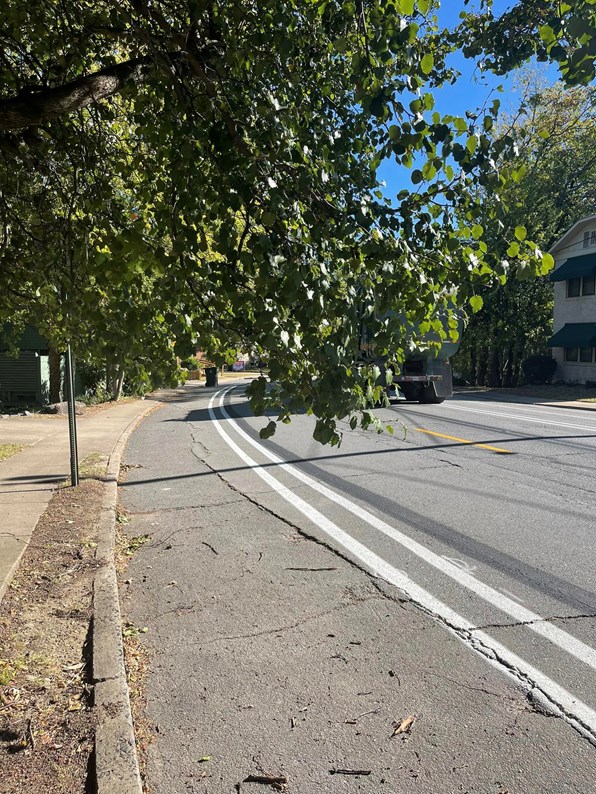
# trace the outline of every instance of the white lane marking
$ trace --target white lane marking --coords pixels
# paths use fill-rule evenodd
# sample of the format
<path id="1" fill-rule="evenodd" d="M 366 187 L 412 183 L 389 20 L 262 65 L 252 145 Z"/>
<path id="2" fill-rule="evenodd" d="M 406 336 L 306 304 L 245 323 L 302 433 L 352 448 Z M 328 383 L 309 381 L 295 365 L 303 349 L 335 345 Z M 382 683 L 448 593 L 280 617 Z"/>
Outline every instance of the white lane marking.
<path id="1" fill-rule="evenodd" d="M 397 587 L 423 608 L 439 618 L 472 648 L 490 660 L 504 664 L 514 676 L 516 671 L 528 689 L 536 686 L 560 709 L 571 724 L 593 742 L 596 738 L 596 712 L 546 675 L 483 631 L 476 630 L 472 623 L 411 580 L 403 571 L 399 571 L 328 519 L 319 511 L 280 482 L 241 449 L 223 428 L 213 409 L 214 400 L 222 392 L 218 392 L 211 397 L 208 408 L 210 416 L 218 433 L 239 458 L 283 498 L 326 534 L 367 567 L 370 571 Z M 228 416 L 224 421 L 234 424 Z"/>
<path id="2" fill-rule="evenodd" d="M 524 603 L 522 599 L 515 594 L 508 590 L 504 588 L 500 588 L 501 592 L 502 592 L 521 603 Z"/>
<path id="3" fill-rule="evenodd" d="M 442 405 L 442 410 L 452 407 L 462 407 L 482 405 L 489 406 L 493 406 L 497 410 L 513 410 L 523 412 L 532 412 L 536 418 L 545 415 L 557 416 L 561 418 L 570 416 L 570 409 L 566 408 L 555 408 L 551 406 L 547 407 L 541 403 L 516 403 L 488 400 L 466 400 L 458 399 L 456 400 L 450 400 Z M 421 407 L 414 403 L 403 404 L 403 407 L 415 409 Z M 583 420 L 588 418 L 590 409 L 584 409 Z M 596 411 L 594 411 L 593 417 L 596 418 Z"/>
<path id="4" fill-rule="evenodd" d="M 532 412 L 535 417 L 538 418 L 543 415 L 549 415 L 561 418 L 570 416 L 568 408 L 546 408 L 542 403 L 525 403 L 527 404 L 486 401 L 487 406 L 493 405 L 499 410 L 513 410 L 523 412 Z M 478 405 L 480 401 L 463 401 L 457 400 L 453 404 L 457 405 L 461 404 L 463 408 L 470 405 Z M 591 409 L 585 409 L 581 419 L 587 419 L 589 415 L 588 412 Z M 596 411 L 593 416 L 596 417 Z"/>
<path id="5" fill-rule="evenodd" d="M 471 574 L 476 570 L 477 566 L 472 565 L 462 559 L 450 557 L 442 554 L 443 559 L 447 560 L 460 569 L 465 571 Z"/>
<path id="6" fill-rule="evenodd" d="M 355 515 L 455 581 L 460 585 L 473 592 L 485 601 L 511 617 L 517 622 L 527 624 L 528 628 L 596 671 L 596 650 L 552 623 L 546 622 L 542 616 L 528 609 L 437 554 L 422 544 L 396 529 L 365 509 L 286 462 L 254 440 L 232 420 L 223 405 L 224 396 L 230 389 L 218 393 L 213 397 L 220 396 L 218 406 L 226 422 L 248 443 L 290 475 L 299 480 L 343 508 Z"/>
<path id="7" fill-rule="evenodd" d="M 516 419 L 522 421 L 567 428 L 591 431 L 596 433 L 596 425 L 590 426 L 573 424 L 573 423 L 558 422 L 550 420 L 513 414 L 502 413 L 494 411 L 488 411 L 460 406 L 455 406 L 450 404 L 449 409 L 475 413 L 504 418 Z M 441 417 L 437 414 L 437 418 L 447 418 Z"/>

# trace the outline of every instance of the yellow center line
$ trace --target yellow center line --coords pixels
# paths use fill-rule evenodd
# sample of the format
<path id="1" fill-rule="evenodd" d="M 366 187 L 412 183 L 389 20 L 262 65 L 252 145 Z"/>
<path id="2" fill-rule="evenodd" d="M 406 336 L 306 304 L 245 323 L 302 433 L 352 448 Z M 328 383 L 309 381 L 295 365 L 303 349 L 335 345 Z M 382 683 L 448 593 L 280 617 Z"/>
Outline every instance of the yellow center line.
<path id="1" fill-rule="evenodd" d="M 420 428 L 414 428 L 419 432 L 425 433 L 425 434 L 442 438 L 458 442 L 463 444 L 467 444 L 482 448 L 494 452 L 504 454 L 512 454 L 511 450 L 501 448 L 485 444 L 479 443 L 445 434 Z"/>

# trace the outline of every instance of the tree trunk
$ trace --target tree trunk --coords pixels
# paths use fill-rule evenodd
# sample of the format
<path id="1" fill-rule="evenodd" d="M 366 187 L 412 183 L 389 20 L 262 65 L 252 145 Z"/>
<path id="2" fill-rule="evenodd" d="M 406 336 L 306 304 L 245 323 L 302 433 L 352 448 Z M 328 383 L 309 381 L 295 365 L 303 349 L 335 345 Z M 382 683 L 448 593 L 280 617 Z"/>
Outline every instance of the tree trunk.
<path id="1" fill-rule="evenodd" d="M 117 367 L 115 373 L 113 383 L 112 400 L 117 401 L 121 396 L 123 387 L 124 379 L 124 371 L 122 367 Z"/>
<path id="2" fill-rule="evenodd" d="M 488 365 L 488 353 L 485 349 L 481 349 L 478 359 L 477 370 L 477 385 L 482 386 L 486 385 L 486 381 Z"/>
<path id="3" fill-rule="evenodd" d="M 470 351 L 470 385 L 474 386 L 478 386 L 478 377 L 477 354 L 476 347 L 473 347 Z"/>
<path id="4" fill-rule="evenodd" d="M 115 367 L 111 361 L 106 361 L 106 394 L 109 395 L 113 394 L 115 382 Z"/>
<path id="5" fill-rule="evenodd" d="M 514 375 L 514 383 L 515 387 L 520 386 L 523 376 L 522 363 L 525 359 L 525 345 L 522 345 L 516 352 L 515 366 Z"/>
<path id="6" fill-rule="evenodd" d="M 58 350 L 54 348 L 50 348 L 48 357 L 49 371 L 49 399 L 50 403 L 57 403 L 61 401 L 61 356 Z"/>
<path id="7" fill-rule="evenodd" d="M 515 355 L 514 346 L 511 342 L 508 347 L 506 360 L 504 368 L 503 385 L 508 388 L 512 388 L 514 384 L 513 383 L 514 357 Z"/>
<path id="8" fill-rule="evenodd" d="M 499 348 L 493 346 L 490 357 L 490 369 L 488 383 L 489 387 L 501 387 L 501 380 Z"/>

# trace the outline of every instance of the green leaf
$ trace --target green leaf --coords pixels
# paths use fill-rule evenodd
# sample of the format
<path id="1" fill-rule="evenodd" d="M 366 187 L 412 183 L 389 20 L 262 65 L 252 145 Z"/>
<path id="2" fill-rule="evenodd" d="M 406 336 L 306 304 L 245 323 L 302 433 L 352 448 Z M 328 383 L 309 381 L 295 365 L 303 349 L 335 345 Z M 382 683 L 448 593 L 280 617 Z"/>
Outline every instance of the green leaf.
<path id="1" fill-rule="evenodd" d="M 522 241 L 526 239 L 527 235 L 527 231 L 525 227 L 526 226 L 517 226 L 514 233 L 517 240 Z"/>
<path id="2" fill-rule="evenodd" d="M 432 162 L 428 161 L 424 165 L 422 169 L 422 174 L 425 180 L 429 181 L 433 179 L 437 172 L 436 168 Z"/>
<path id="3" fill-rule="evenodd" d="M 525 164 L 522 164 L 516 169 L 512 171 L 512 177 L 513 181 L 517 183 L 521 181 L 527 172 L 527 168 Z"/>
<path id="4" fill-rule="evenodd" d="M 413 15 L 415 3 L 414 0 L 395 0 L 395 4 L 398 12 L 404 15 Z"/>
<path id="5" fill-rule="evenodd" d="M 484 231 L 483 227 L 479 224 L 475 224 L 472 228 L 471 232 L 474 239 L 479 239 L 481 238 Z"/>
<path id="6" fill-rule="evenodd" d="M 388 132 L 389 139 L 394 142 L 398 141 L 401 137 L 401 128 L 396 125 L 390 125 Z"/>
<path id="7" fill-rule="evenodd" d="M 423 57 L 421 61 L 421 69 L 424 74 L 428 75 L 432 71 L 434 64 L 434 58 L 432 53 L 427 52 Z"/>
<path id="8" fill-rule="evenodd" d="M 267 439 L 271 437 L 275 434 L 276 430 L 276 421 L 270 421 L 266 427 L 262 428 L 259 432 L 259 437 L 262 439 Z"/>
<path id="9" fill-rule="evenodd" d="M 541 40 L 547 44 L 555 43 L 556 39 L 556 35 L 552 27 L 548 25 L 544 25 L 539 28 L 539 33 Z"/>
<path id="10" fill-rule="evenodd" d="M 483 306 L 483 297 L 475 295 L 469 299 L 469 303 L 474 313 L 478 312 Z"/>
<path id="11" fill-rule="evenodd" d="M 507 250 L 507 255 L 511 257 L 516 257 L 519 253 L 520 247 L 518 242 L 511 242 Z"/>

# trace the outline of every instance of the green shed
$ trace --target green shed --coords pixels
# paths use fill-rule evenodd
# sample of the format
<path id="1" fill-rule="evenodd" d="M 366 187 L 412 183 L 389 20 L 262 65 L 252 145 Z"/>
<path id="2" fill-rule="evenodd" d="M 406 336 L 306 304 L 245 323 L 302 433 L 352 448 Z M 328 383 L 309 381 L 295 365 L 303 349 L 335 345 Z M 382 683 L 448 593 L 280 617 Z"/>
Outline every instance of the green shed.
<path id="1" fill-rule="evenodd" d="M 9 342 L 13 337 L 11 326 L 5 326 L 0 333 L 0 403 L 9 406 L 21 406 L 31 404 L 42 404 L 46 402 L 49 390 L 48 342 L 33 327 L 27 327 L 17 342 L 18 355 L 12 354 Z"/>

